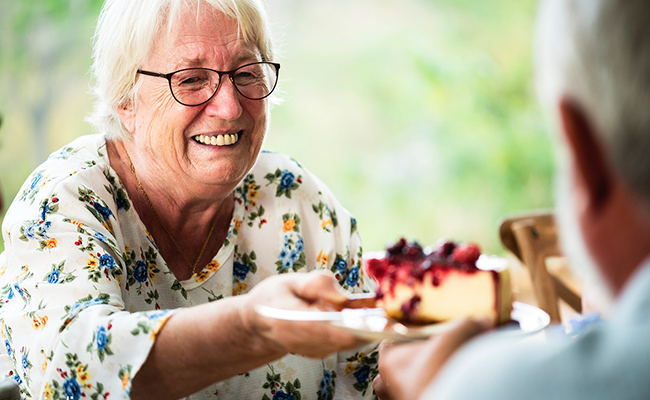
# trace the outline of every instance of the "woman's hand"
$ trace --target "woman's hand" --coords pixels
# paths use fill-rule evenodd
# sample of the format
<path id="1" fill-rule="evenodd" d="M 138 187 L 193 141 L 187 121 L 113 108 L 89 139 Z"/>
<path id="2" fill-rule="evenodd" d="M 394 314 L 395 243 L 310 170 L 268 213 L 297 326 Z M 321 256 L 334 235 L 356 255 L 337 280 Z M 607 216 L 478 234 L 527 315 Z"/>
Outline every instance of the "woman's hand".
<path id="1" fill-rule="evenodd" d="M 261 304 L 273 307 L 295 310 L 340 310 L 349 304 L 349 297 L 340 290 L 336 281 L 330 274 L 320 271 L 315 271 L 307 274 L 289 274 L 274 276 L 266 279 L 254 287 L 248 295 L 245 320 L 245 325 L 251 329 L 254 335 L 258 335 L 263 338 L 267 346 L 271 346 L 285 353 L 293 353 L 314 358 L 322 358 L 334 352 L 357 347 L 365 342 L 326 324 L 315 322 L 287 321 L 269 318 L 259 315 L 255 310 L 256 305 Z"/>
<path id="2" fill-rule="evenodd" d="M 467 319 L 449 332 L 424 341 L 413 342 L 399 345 L 382 342 L 379 348 L 379 375 L 373 383 L 373 388 L 379 399 L 384 400 L 398 400 L 402 399 L 415 400 L 419 398 L 428 385 L 435 377 L 454 352 L 472 338 L 490 328 L 492 324 L 486 320 Z"/>

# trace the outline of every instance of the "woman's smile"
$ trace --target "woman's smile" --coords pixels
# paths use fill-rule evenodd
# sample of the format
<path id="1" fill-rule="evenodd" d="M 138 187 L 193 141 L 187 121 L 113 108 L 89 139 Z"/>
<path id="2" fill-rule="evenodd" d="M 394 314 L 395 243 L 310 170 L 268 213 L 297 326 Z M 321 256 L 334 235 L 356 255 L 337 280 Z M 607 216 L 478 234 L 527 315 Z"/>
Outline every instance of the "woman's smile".
<path id="1" fill-rule="evenodd" d="M 230 146 L 235 145 L 243 134 L 243 130 L 234 133 L 228 134 L 224 134 L 206 135 L 202 134 L 191 137 L 197 143 L 210 146 L 219 146 L 217 147 Z"/>

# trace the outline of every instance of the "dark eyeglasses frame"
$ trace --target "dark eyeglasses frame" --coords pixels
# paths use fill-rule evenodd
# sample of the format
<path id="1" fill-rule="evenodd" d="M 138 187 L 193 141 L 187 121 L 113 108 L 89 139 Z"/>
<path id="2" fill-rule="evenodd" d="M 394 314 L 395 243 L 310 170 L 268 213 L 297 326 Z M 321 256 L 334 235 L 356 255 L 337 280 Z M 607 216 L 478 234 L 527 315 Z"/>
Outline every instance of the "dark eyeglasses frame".
<path id="1" fill-rule="evenodd" d="M 166 74 L 137 69 L 137 73 L 150 76 L 163 78 L 168 80 L 169 88 L 173 97 L 179 104 L 190 107 L 199 106 L 204 104 L 211 100 L 217 93 L 221 85 L 223 76 L 227 75 L 233 84 L 238 93 L 244 97 L 251 100 L 261 100 L 269 96 L 274 90 L 279 79 L 280 63 L 262 61 L 260 62 L 256 62 L 243 65 L 235 69 L 228 71 L 220 71 L 208 68 L 187 68 L 179 70 Z M 172 83 L 171 79 L 174 74 L 189 70 L 205 70 L 215 72 L 219 75 L 219 81 L 216 89 L 212 95 L 202 103 L 192 105 L 183 103 L 176 97 L 172 88 Z M 269 64 L 275 68 L 276 76 L 275 84 L 274 85 L 265 96 L 258 98 L 252 98 L 243 94 L 235 83 L 233 78 L 233 74 L 242 68 L 257 64 Z"/>

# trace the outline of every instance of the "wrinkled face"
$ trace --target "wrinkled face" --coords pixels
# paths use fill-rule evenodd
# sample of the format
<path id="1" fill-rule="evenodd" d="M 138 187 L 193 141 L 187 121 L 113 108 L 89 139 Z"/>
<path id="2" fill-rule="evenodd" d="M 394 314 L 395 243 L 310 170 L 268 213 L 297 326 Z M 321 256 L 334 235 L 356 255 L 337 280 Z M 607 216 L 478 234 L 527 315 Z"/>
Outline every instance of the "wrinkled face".
<path id="1" fill-rule="evenodd" d="M 210 185 L 224 187 L 234 187 L 254 165 L 261 148 L 267 126 L 267 100 L 249 100 L 238 93 L 229 79 L 225 75 L 217 93 L 210 101 L 199 106 L 190 107 L 179 104 L 173 97 L 167 80 L 159 77 L 138 75 L 141 85 L 136 102 L 123 120 L 133 135 L 134 144 L 140 158 L 145 157 L 148 175 L 158 177 L 171 184 L 186 185 Z M 203 67 L 227 72 L 250 62 L 262 61 L 255 46 L 245 43 L 239 35 L 236 21 L 218 13 L 202 12 L 197 20 L 196 12 L 190 10 L 184 12 L 175 28 L 168 35 L 165 29 L 156 41 L 149 56 L 140 69 L 167 74 L 184 68 Z"/>

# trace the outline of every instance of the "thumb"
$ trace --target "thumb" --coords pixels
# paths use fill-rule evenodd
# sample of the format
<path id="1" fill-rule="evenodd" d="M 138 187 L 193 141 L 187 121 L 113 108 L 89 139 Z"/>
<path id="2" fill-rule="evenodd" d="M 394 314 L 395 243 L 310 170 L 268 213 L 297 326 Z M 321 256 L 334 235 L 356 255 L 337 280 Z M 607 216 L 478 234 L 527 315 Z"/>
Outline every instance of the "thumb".
<path id="1" fill-rule="evenodd" d="M 338 306 L 344 304 L 348 299 L 341 289 L 335 278 L 329 273 L 325 271 L 314 271 L 307 274 L 307 279 L 301 279 L 295 287 L 295 295 L 309 303 L 317 303 L 322 302 Z"/>

